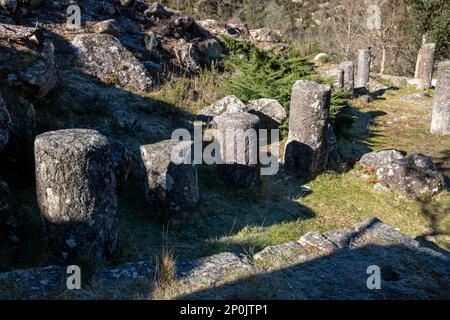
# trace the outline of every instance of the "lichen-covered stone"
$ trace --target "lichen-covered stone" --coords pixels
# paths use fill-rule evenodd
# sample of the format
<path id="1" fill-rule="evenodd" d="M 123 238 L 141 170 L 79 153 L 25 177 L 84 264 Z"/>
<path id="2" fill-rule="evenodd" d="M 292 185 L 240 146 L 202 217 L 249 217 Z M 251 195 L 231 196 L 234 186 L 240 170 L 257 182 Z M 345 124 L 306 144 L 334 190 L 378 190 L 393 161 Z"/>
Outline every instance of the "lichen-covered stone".
<path id="1" fill-rule="evenodd" d="M 120 33 L 120 26 L 115 19 L 107 19 L 109 20 L 100 21 L 93 25 L 93 29 L 96 33 L 109 34 L 113 36 L 118 36 Z"/>
<path id="2" fill-rule="evenodd" d="M 256 115 L 260 118 L 261 122 L 261 127 L 265 129 L 275 129 L 279 127 L 287 118 L 287 114 L 285 109 L 277 100 L 273 99 L 267 99 L 263 98 L 263 99 L 252 100 L 248 102 L 247 106 L 248 112 Z"/>
<path id="3" fill-rule="evenodd" d="M 414 249 L 418 249 L 420 245 L 418 242 L 407 236 L 397 229 L 391 226 L 384 223 L 380 220 L 376 218 L 372 218 L 359 223 L 356 226 L 356 230 L 359 234 L 359 237 L 364 236 L 369 236 L 369 240 L 368 238 L 357 240 L 355 240 L 355 246 L 361 246 L 361 240 L 366 244 L 368 242 L 376 243 L 381 245 L 385 245 L 400 244 L 407 247 Z"/>
<path id="4" fill-rule="evenodd" d="M 309 177 L 320 172 L 326 168 L 329 154 L 327 134 L 330 102 L 330 86 L 320 84 L 310 81 L 301 80 L 296 82 L 292 90 L 289 124 L 289 136 L 285 147 L 284 158 L 286 166 L 290 167 L 305 177 Z"/>
<path id="5" fill-rule="evenodd" d="M 185 260 L 180 262 L 177 266 L 177 274 L 185 281 L 194 285 L 205 284 L 213 285 L 231 278 L 237 274 L 244 274 L 249 272 L 254 268 L 247 262 L 246 262 L 235 254 L 228 252 L 218 254 L 195 260 Z"/>
<path id="6" fill-rule="evenodd" d="M 6 14 L 11 14 L 15 12 L 17 8 L 17 0 L 0 0 L 0 9 L 4 10 Z"/>
<path id="7" fill-rule="evenodd" d="M 0 273 L 0 295 L 0 299 L 5 299 L 9 300 L 16 299 L 41 299 L 44 297 L 48 298 L 67 289 L 66 282 L 66 268 L 58 266 L 47 266 L 49 267 L 15 270 L 10 272 Z"/>
<path id="8" fill-rule="evenodd" d="M 345 61 L 341 63 L 341 68 L 344 72 L 344 88 L 350 91 L 352 91 L 354 87 L 354 66 L 352 61 Z"/>
<path id="9" fill-rule="evenodd" d="M 433 43 L 427 43 L 423 44 L 419 52 L 416 65 L 415 78 L 419 80 L 418 88 L 427 89 L 431 87 L 432 81 L 433 70 L 434 62 L 434 56 L 436 45 Z"/>
<path id="10" fill-rule="evenodd" d="M 50 41 L 44 41 L 43 48 L 37 61 L 21 73 L 21 78 L 24 82 L 24 92 L 38 99 L 42 99 L 57 85 L 58 78 L 55 60 L 54 47 L 53 43 Z"/>
<path id="11" fill-rule="evenodd" d="M 36 185 L 38 202 L 45 225 L 49 248 L 56 256 L 72 262 L 111 257 L 118 251 L 118 239 L 116 185 L 112 155 L 111 145 L 107 138 L 93 130 L 81 129 L 69 129 L 49 132 L 39 135 L 35 141 Z"/>
<path id="12" fill-rule="evenodd" d="M 201 115 L 213 117 L 218 116 L 224 113 L 237 113 L 246 111 L 246 107 L 244 103 L 234 96 L 227 96 L 222 99 L 215 102 L 209 106 L 202 109 L 199 113 Z"/>
<path id="13" fill-rule="evenodd" d="M 260 120 L 257 116 L 246 112 L 240 113 L 226 113 L 214 118 L 217 128 L 218 133 L 217 140 L 220 150 L 221 164 L 217 165 L 219 179 L 226 184 L 230 184 L 237 187 L 248 187 L 258 185 L 260 181 L 259 146 L 258 131 L 261 125 Z M 234 152 L 226 152 L 231 150 Z"/>
<path id="14" fill-rule="evenodd" d="M 444 135 L 450 135 L 450 60 L 441 62 L 438 66 L 438 72 L 435 97 L 433 108 L 431 131 L 432 133 Z"/>
<path id="15" fill-rule="evenodd" d="M 84 72 L 97 77 L 101 80 L 110 84 L 114 84 L 140 91 L 147 91 L 152 87 L 153 80 L 144 65 L 137 60 L 135 56 L 122 45 L 118 39 L 108 34 L 82 34 L 75 37 L 71 44 L 78 50 L 77 55 L 78 61 Z"/>
<path id="16" fill-rule="evenodd" d="M 257 267 L 267 270 L 275 269 L 286 266 L 286 265 L 306 262 L 315 256 L 308 250 L 307 246 L 303 245 L 296 241 L 268 247 L 257 253 L 253 257 L 254 261 Z"/>
<path id="17" fill-rule="evenodd" d="M 3 99 L 1 95 L 0 96 L 0 152 L 4 149 L 9 140 L 11 124 L 11 120 L 10 115 L 7 108 L 6 107 L 5 101 Z"/>
<path id="18" fill-rule="evenodd" d="M 444 178 L 430 158 L 421 154 L 412 154 L 405 158 L 397 160 L 391 163 L 386 164 L 380 167 L 377 171 L 377 177 L 382 183 L 392 189 L 395 189 L 411 197 L 421 199 L 426 199 L 431 197 L 442 190 L 445 184 Z"/>
<path id="19" fill-rule="evenodd" d="M 377 169 L 383 166 L 391 163 L 397 160 L 402 159 L 406 156 L 400 151 L 396 150 L 383 150 L 376 152 L 370 152 L 365 154 L 360 158 L 359 163 L 360 165 Z"/>
<path id="20" fill-rule="evenodd" d="M 170 16 L 170 12 L 169 12 L 165 9 L 163 5 L 162 5 L 158 2 L 153 2 L 149 4 L 147 9 L 145 10 L 144 15 L 148 17 L 153 16 L 159 18 L 166 18 Z"/>
<path id="21" fill-rule="evenodd" d="M 310 246 L 314 247 L 322 251 L 324 251 L 329 252 L 337 249 L 337 246 L 320 233 L 318 232 L 309 232 L 301 237 L 299 240 L 299 243 L 305 246 L 309 245 Z"/>
<path id="22" fill-rule="evenodd" d="M 7 152 L 7 156 L 23 169 L 29 171 L 34 171 L 34 156 L 33 145 L 36 134 L 37 122 L 37 114 L 33 104 L 22 96 L 21 88 L 17 87 L 9 87 L 2 90 L 2 95 L 9 112 L 10 120 L 8 149 L 3 151 Z"/>
<path id="23" fill-rule="evenodd" d="M 195 207 L 199 202 L 199 195 L 197 171 L 196 165 L 193 162 L 189 163 L 192 155 L 192 141 L 182 141 L 165 140 L 158 143 L 140 146 L 140 150 L 144 173 L 143 178 L 144 190 L 147 201 L 155 211 L 156 214 L 163 215 L 165 211 L 176 213 L 189 208 Z M 178 160 L 173 158 L 176 153 Z"/>
<path id="24" fill-rule="evenodd" d="M 358 64 L 357 77 L 355 87 L 360 88 L 364 88 L 368 89 L 370 80 L 370 76 L 371 58 L 372 60 L 371 54 L 371 50 L 369 49 L 361 49 L 359 50 L 358 51 Z"/>

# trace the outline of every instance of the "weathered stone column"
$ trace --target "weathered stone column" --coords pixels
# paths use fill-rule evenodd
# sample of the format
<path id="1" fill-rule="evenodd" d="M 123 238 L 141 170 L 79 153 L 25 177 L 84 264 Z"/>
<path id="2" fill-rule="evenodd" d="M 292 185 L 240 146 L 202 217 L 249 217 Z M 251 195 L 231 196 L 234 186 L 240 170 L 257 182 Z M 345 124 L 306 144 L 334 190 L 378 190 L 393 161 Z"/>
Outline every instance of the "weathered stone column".
<path id="1" fill-rule="evenodd" d="M 341 63 L 341 68 L 344 72 L 344 88 L 352 92 L 354 88 L 354 66 L 352 61 L 345 61 Z"/>
<path id="2" fill-rule="evenodd" d="M 111 257 L 116 253 L 118 246 L 116 183 L 114 175 L 111 146 L 107 138 L 93 130 L 81 129 L 69 129 L 44 133 L 35 138 L 36 183 L 38 203 L 45 225 L 49 248 L 58 257 L 62 257 L 66 262 L 81 263 L 104 257 Z"/>
<path id="3" fill-rule="evenodd" d="M 432 115 L 432 119 L 431 132 L 437 134 L 446 135 L 450 135 L 450 59 L 442 62 L 438 65 L 437 72 L 437 82 Z"/>
<path id="4" fill-rule="evenodd" d="M 356 83 L 355 87 L 360 88 L 364 88 L 368 89 L 370 80 L 371 55 L 371 50 L 369 49 L 362 49 L 358 50 L 358 66 Z"/>
<path id="5" fill-rule="evenodd" d="M 223 114 L 213 119 L 217 125 L 217 133 L 216 138 L 219 144 L 220 153 L 220 157 L 223 163 L 218 165 L 218 176 L 224 183 L 239 187 L 248 187 L 257 185 L 260 181 L 259 146 L 258 135 L 258 131 L 261 125 L 258 116 L 245 112 L 240 113 L 233 113 Z"/>
<path id="6" fill-rule="evenodd" d="M 144 190 L 147 202 L 155 209 L 155 213 L 162 216 L 166 213 L 177 213 L 189 208 L 195 207 L 199 202 L 199 196 L 197 172 L 196 166 L 192 160 L 192 141 L 186 141 L 166 140 L 154 144 L 144 145 L 140 147 L 142 161 L 144 173 Z"/>
<path id="7" fill-rule="evenodd" d="M 293 169 L 303 177 L 309 178 L 325 169 L 327 165 L 328 157 L 328 142 L 327 137 L 330 100 L 330 86 L 326 85 L 322 85 L 314 82 L 301 80 L 296 82 L 292 90 L 289 125 L 289 136 L 285 148 L 284 158 L 286 166 Z"/>
<path id="8" fill-rule="evenodd" d="M 424 89 L 431 88 L 432 84 L 432 80 L 434 61 L 434 56 L 436 44 L 432 43 L 427 43 L 422 46 L 419 52 L 416 65 L 415 75 L 415 79 L 418 79 L 419 81 L 418 87 Z"/>

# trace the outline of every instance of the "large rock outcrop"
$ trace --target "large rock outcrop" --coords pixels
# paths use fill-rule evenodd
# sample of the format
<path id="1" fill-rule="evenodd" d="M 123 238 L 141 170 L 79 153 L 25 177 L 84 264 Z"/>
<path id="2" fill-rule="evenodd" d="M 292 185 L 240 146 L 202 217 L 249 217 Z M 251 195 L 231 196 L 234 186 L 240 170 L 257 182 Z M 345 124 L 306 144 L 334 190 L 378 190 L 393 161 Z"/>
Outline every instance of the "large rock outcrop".
<path id="1" fill-rule="evenodd" d="M 275 99 L 267 99 L 263 98 L 249 101 L 247 105 L 248 112 L 257 115 L 260 119 L 262 128 L 267 129 L 275 129 L 279 127 L 287 118 L 287 113 L 283 106 Z"/>

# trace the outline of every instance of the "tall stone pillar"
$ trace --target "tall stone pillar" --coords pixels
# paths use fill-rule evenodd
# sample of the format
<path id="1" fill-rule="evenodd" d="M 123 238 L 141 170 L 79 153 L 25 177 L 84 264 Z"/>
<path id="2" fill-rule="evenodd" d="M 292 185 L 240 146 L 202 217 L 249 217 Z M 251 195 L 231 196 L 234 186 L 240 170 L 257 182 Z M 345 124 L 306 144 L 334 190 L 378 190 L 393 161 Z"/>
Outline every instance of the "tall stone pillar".
<path id="1" fill-rule="evenodd" d="M 345 61 L 341 63 L 341 69 L 344 70 L 344 88 L 352 92 L 354 88 L 354 66 L 352 61 Z"/>
<path id="2" fill-rule="evenodd" d="M 217 125 L 217 134 L 216 138 L 218 142 L 220 151 L 220 155 L 222 163 L 217 166 L 219 178 L 225 183 L 238 187 L 251 187 L 259 184 L 260 180 L 259 145 L 258 131 L 261 126 L 260 119 L 255 115 L 245 112 L 239 113 L 226 113 L 214 118 L 214 120 Z"/>

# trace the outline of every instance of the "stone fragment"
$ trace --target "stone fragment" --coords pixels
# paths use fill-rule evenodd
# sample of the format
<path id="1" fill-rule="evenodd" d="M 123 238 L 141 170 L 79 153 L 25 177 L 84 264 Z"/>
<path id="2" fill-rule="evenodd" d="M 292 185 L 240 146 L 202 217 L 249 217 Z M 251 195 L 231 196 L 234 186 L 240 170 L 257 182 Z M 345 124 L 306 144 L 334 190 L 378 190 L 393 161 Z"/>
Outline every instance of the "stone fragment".
<path id="1" fill-rule="evenodd" d="M 234 113 L 245 112 L 247 108 L 245 104 L 236 97 L 234 96 L 227 96 L 215 102 L 209 106 L 202 109 L 199 113 L 201 115 L 212 117 L 218 116 L 224 113 Z"/>
<path id="2" fill-rule="evenodd" d="M 147 91 L 152 87 L 153 79 L 143 64 L 139 62 L 135 56 L 122 45 L 118 39 L 108 34 L 82 34 L 75 37 L 72 43 L 77 50 L 77 57 L 81 68 L 87 73 L 98 78 L 102 81 L 114 85 L 120 85 L 121 87 L 128 88 L 139 91 Z"/>
<path id="3" fill-rule="evenodd" d="M 266 99 L 262 99 L 252 100 L 248 102 L 247 106 L 248 112 L 257 115 L 260 119 L 262 128 L 267 129 L 275 129 L 279 127 L 287 118 L 287 114 L 285 109 L 277 100 L 273 99 Z"/>
<path id="4" fill-rule="evenodd" d="M 11 118 L 5 103 L 5 102 L 0 94 L 0 152 L 4 149 L 8 142 L 9 141 L 11 125 Z"/>
<path id="5" fill-rule="evenodd" d="M 352 92 L 354 87 L 354 66 L 352 61 L 345 61 L 343 62 L 342 62 L 340 67 L 344 72 L 344 88 Z"/>
<path id="6" fill-rule="evenodd" d="M 377 169 L 383 166 L 391 163 L 397 160 L 405 158 L 404 153 L 398 150 L 382 150 L 380 151 L 367 153 L 362 156 L 359 161 L 360 165 Z"/>
<path id="7" fill-rule="evenodd" d="M 330 102 L 330 86 L 324 85 L 309 81 L 302 80 L 296 82 L 292 91 L 289 124 L 289 136 L 285 147 L 284 158 L 286 166 L 291 168 L 304 177 L 308 178 L 322 171 L 326 168 L 328 161 L 329 151 L 327 135 L 328 129 L 328 122 Z"/>
<path id="8" fill-rule="evenodd" d="M 260 128 L 260 121 L 257 116 L 246 112 L 240 113 L 225 113 L 213 119 L 217 126 L 217 134 L 216 138 L 220 149 L 220 156 L 222 164 L 218 164 L 218 175 L 221 182 L 239 187 L 247 187 L 259 185 L 260 179 L 259 146 L 258 131 Z"/>
<path id="9" fill-rule="evenodd" d="M 21 79 L 24 81 L 23 90 L 25 94 L 37 99 L 42 99 L 57 85 L 58 78 L 55 60 L 54 47 L 53 43 L 50 41 L 45 41 L 40 56 L 34 64 L 24 70 L 21 74 Z"/>

